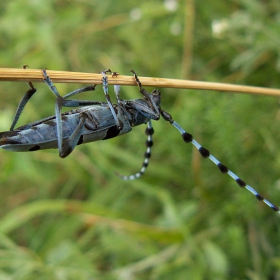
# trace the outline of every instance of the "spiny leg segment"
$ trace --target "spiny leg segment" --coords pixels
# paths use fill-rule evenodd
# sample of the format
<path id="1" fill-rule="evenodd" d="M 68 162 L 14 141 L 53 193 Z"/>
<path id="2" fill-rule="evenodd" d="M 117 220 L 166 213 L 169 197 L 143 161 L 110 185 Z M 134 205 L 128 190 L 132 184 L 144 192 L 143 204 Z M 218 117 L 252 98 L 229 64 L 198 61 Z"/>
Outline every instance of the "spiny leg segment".
<path id="1" fill-rule="evenodd" d="M 218 167 L 221 172 L 225 174 L 227 173 L 231 178 L 235 180 L 238 185 L 242 188 L 245 188 L 255 196 L 258 200 L 262 201 L 273 210 L 279 213 L 280 213 L 280 209 L 257 192 L 256 190 L 246 183 L 224 165 L 216 158 L 205 148 L 200 145 L 193 137 L 190 133 L 186 132 L 182 127 L 173 120 L 171 115 L 161 109 L 160 108 L 160 112 L 162 116 L 165 120 L 169 122 L 181 133 L 183 140 L 187 143 L 191 143 L 200 153 L 204 158 L 208 158 Z"/>
<path id="2" fill-rule="evenodd" d="M 28 86 L 29 86 L 29 90 L 25 93 L 19 104 L 14 117 L 13 120 L 12 125 L 11 123 L 10 131 L 13 131 L 16 125 L 23 110 L 25 106 L 33 95 L 35 94 L 37 90 L 36 89 L 31 82 L 27 82 Z M 25 69 L 29 66 L 25 65 L 24 64 L 23 69 Z"/>
<path id="3" fill-rule="evenodd" d="M 140 171 L 132 175 L 126 176 L 121 175 L 117 173 L 117 174 L 121 179 L 126 180 L 133 180 L 143 175 L 147 168 L 149 163 L 149 160 L 151 156 L 151 149 L 153 145 L 152 134 L 153 136 L 154 131 L 151 121 L 148 121 L 148 123 L 147 127 L 145 131 L 146 135 L 148 136 L 146 142 L 146 147 L 147 147 L 146 151 L 144 155 L 144 159 L 141 170 Z"/>
<path id="4" fill-rule="evenodd" d="M 112 77 L 116 77 L 118 74 L 117 72 L 113 72 L 109 69 L 102 71 L 101 73 L 103 77 L 102 76 L 103 89 L 105 96 L 106 99 L 110 109 L 115 121 L 118 128 L 120 131 L 122 128 L 122 126 L 117 116 L 115 111 L 114 110 L 110 97 L 108 93 L 108 79 L 106 74 L 108 73 L 112 73 Z"/>

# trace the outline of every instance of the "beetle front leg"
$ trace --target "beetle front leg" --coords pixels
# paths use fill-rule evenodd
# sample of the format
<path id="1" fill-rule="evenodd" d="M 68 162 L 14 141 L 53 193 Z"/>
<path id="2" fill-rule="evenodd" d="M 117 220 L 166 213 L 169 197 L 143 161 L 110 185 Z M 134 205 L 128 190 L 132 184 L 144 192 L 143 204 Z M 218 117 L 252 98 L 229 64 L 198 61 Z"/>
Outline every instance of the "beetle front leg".
<path id="1" fill-rule="evenodd" d="M 140 92 L 150 104 L 151 109 L 153 110 L 158 117 L 159 119 L 160 113 L 158 107 L 155 103 L 153 99 L 151 94 L 150 94 L 143 88 L 141 83 L 137 75 L 134 70 L 129 70 L 134 74 L 134 78 L 139 88 Z M 155 93 L 155 90 L 154 91 Z"/>

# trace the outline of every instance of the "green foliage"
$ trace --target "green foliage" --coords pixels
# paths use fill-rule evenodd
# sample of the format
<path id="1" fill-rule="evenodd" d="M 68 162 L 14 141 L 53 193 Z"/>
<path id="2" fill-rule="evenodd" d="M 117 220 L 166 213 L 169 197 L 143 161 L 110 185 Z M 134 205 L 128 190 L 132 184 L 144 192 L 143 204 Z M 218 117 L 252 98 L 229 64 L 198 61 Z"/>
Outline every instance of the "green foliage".
<path id="1" fill-rule="evenodd" d="M 135 128 L 132 133 L 115 139 L 79 146 L 67 159 L 60 159 L 56 150 L 27 153 L 12 153 L 1 150 L 0 203 L 0 279 L 252 279 L 280 279 L 279 217 L 266 206 L 257 202 L 250 193 L 239 188 L 228 176 L 222 175 L 212 163 L 203 160 L 194 149 L 183 142 L 178 132 L 169 124 L 162 120 L 154 123 L 155 131 L 153 153 L 147 173 L 140 179 L 130 182 L 120 181 L 113 171 L 128 174 L 139 170 L 145 148 L 144 127 Z M 133 69 L 141 76 L 150 76 L 236 83 L 268 87 L 280 87 L 279 75 L 280 67 L 280 3 L 274 0 L 196 1 L 192 10 L 191 1 L 120 1 L 69 1 L 65 0 L 31 1 L 11 0 L 0 3 L 0 55 L 1 67 L 19 68 L 27 64 L 31 67 L 96 73 L 108 68 L 126 75 Z M 203 145 L 248 183 L 273 202 L 280 204 L 279 183 L 280 158 L 279 103 L 277 98 L 225 93 L 162 89 L 162 107 Z M 1 82 L 0 131 L 8 130 L 17 105 L 27 86 L 23 83 Z M 43 84 L 37 83 L 38 91 L 27 106 L 20 120 L 21 125 L 53 114 L 55 98 Z M 140 95 L 135 87 L 122 87 L 122 98 L 134 98 Z M 84 94 L 79 98 L 105 100 L 101 88 L 95 92 Z M 62 95 L 80 86 L 59 84 L 58 89 Z M 194 17 L 193 38 L 185 37 Z"/>

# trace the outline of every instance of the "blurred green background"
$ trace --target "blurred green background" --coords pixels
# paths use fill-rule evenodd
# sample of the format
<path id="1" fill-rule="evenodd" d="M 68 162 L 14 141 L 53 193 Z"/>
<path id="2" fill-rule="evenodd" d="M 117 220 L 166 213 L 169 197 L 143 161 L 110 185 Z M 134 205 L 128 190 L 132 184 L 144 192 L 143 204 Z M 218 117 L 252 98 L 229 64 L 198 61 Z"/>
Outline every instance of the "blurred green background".
<path id="1" fill-rule="evenodd" d="M 146 138 L 143 125 L 125 136 L 80 146 L 66 159 L 59 158 L 57 150 L 40 151 L 32 153 L 14 153 L 1 150 L 0 203 L 0 279 L 249 279 L 280 279 L 280 238 L 279 215 L 257 200 L 248 191 L 240 189 L 228 176 L 221 174 L 209 160 L 203 160 L 193 147 L 184 143 L 179 133 L 168 123 L 161 120 L 154 123 L 155 135 L 151 161 L 147 172 L 141 179 L 125 182 L 116 177 L 115 171 L 127 175 L 137 172 L 142 164 Z M 92 0 L 68 1 L 11 0 L 0 2 L 0 67 L 20 68 L 27 63 L 30 68 L 77 71 L 98 73 L 108 67 L 127 76 L 132 68 L 141 76 L 176 78 L 280 88 L 280 2 L 276 0 L 257 1 L 253 0 L 214 1 L 210 0 L 184 1 L 169 0 L 163 1 L 96 1 Z M 174 119 L 234 172 L 274 203 L 280 205 L 280 115 L 278 98 L 240 94 L 185 90 L 162 89 L 162 108 L 171 113 Z M 0 91 L 0 131 L 8 130 L 18 103 L 28 87 L 25 83 L 2 81 Z M 55 97 L 43 83 L 36 83 L 38 91 L 26 107 L 19 123 L 21 125 L 53 114 Z M 122 87 L 122 97 L 128 99 L 140 97 L 136 87 Z M 79 98 L 105 100 L 101 85 L 96 92 L 83 94 Z M 57 84 L 62 95 L 82 85 Z"/>

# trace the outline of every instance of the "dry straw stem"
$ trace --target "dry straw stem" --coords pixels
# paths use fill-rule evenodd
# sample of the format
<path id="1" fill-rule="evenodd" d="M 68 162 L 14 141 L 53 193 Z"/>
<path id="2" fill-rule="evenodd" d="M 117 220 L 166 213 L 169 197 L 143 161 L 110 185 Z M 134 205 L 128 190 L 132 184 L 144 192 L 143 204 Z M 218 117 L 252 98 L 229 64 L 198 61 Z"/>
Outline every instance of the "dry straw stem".
<path id="1" fill-rule="evenodd" d="M 138 76 L 143 86 L 148 86 L 169 88 L 192 89 L 222 91 L 264 95 L 273 96 L 280 96 L 280 89 L 266 88 L 238 85 L 221 83 L 203 82 L 197 81 L 161 78 L 142 77 Z M 89 84 L 102 84 L 102 78 L 101 74 L 63 71 L 47 70 L 48 74 L 54 83 L 66 83 Z M 36 69 L 0 68 L 0 81 L 11 81 L 34 82 L 43 82 L 43 77 L 42 70 Z M 135 86 L 136 84 L 133 75 L 127 76 L 122 75 L 114 76 L 108 75 L 108 84 L 129 85 Z"/>

